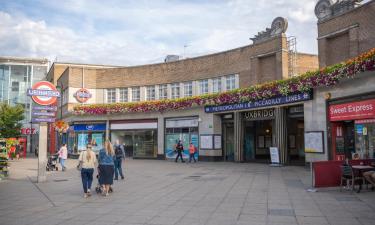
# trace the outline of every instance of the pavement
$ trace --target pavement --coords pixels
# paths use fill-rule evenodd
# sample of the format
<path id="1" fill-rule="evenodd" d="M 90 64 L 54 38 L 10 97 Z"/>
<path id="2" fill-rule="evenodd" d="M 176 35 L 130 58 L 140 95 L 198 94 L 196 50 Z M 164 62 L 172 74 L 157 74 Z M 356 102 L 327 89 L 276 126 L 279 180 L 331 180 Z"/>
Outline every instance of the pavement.
<path id="1" fill-rule="evenodd" d="M 126 224 L 131 225 L 242 225 L 293 225 L 297 224 L 302 225 L 375 225 L 375 193 L 365 189 L 359 194 L 347 191 L 339 192 L 338 188 L 320 189 L 314 193 L 305 191 L 310 187 L 311 178 L 309 170 L 303 167 L 290 166 L 284 167 L 271 167 L 265 164 L 216 162 L 177 163 L 160 160 L 137 160 L 127 159 L 125 163 L 125 180 L 114 181 L 114 193 L 107 197 L 94 194 L 90 198 L 84 199 L 79 172 L 75 168 L 76 160 L 68 159 L 66 172 L 58 171 L 48 172 L 47 183 L 36 183 L 37 159 L 30 158 L 11 162 L 10 175 L 8 179 L 0 181 L 0 225 L 54 225 L 58 224 L 81 225 L 85 224 L 100 225 Z M 94 179 L 93 187 L 98 181 Z"/>

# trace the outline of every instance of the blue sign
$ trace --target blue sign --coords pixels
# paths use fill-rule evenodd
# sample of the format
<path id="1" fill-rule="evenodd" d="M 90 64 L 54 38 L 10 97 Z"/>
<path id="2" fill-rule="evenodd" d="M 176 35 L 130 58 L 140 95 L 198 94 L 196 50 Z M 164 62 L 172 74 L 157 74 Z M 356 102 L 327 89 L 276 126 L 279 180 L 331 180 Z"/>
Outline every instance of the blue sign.
<path id="1" fill-rule="evenodd" d="M 35 110 L 42 110 L 53 111 L 57 111 L 57 106 L 33 106 L 32 109 Z"/>
<path id="2" fill-rule="evenodd" d="M 27 96 L 37 96 L 54 97 L 60 97 L 60 93 L 59 91 L 51 90 L 34 89 L 28 89 L 27 92 Z"/>
<path id="3" fill-rule="evenodd" d="M 233 104 L 229 105 L 213 106 L 206 106 L 205 108 L 205 112 L 208 113 L 221 112 L 228 111 L 241 110 L 257 108 L 272 106 L 286 104 L 293 103 L 310 100 L 312 99 L 312 93 L 296 93 L 298 94 L 294 94 L 286 96 L 281 96 L 273 98 L 267 99 L 258 100 L 253 102 L 249 102 Z"/>
<path id="4" fill-rule="evenodd" d="M 357 124 L 356 127 L 357 134 L 363 134 L 364 125 L 362 124 Z"/>
<path id="5" fill-rule="evenodd" d="M 55 118 L 32 118 L 32 123 L 48 122 L 53 123 L 51 122 L 55 122 Z"/>
<path id="6" fill-rule="evenodd" d="M 106 129 L 106 124 L 75 124 L 74 127 L 74 131 L 105 131 Z"/>
<path id="7" fill-rule="evenodd" d="M 32 116 L 50 116 L 54 117 L 55 115 L 55 113 L 53 112 L 45 112 L 33 111 L 32 114 Z"/>

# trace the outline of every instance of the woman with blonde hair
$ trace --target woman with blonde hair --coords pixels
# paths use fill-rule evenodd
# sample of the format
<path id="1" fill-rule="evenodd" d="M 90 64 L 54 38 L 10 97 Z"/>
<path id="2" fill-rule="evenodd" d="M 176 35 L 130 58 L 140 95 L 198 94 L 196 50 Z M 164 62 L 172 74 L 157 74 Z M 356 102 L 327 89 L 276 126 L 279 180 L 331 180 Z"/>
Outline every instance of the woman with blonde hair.
<path id="1" fill-rule="evenodd" d="M 103 187 L 103 195 L 108 196 L 109 191 L 110 187 L 113 183 L 114 169 L 114 159 L 113 161 L 114 151 L 111 142 L 107 139 L 105 143 L 104 149 L 99 150 L 99 183 L 104 186 Z"/>
<path id="2" fill-rule="evenodd" d="M 90 196 L 91 196 L 91 187 L 93 179 L 93 175 L 96 162 L 97 162 L 95 153 L 92 151 L 92 147 L 91 145 L 87 145 L 87 149 L 86 150 L 81 152 L 79 157 L 79 161 L 81 165 L 81 175 L 84 192 L 84 197 L 86 198 Z"/>

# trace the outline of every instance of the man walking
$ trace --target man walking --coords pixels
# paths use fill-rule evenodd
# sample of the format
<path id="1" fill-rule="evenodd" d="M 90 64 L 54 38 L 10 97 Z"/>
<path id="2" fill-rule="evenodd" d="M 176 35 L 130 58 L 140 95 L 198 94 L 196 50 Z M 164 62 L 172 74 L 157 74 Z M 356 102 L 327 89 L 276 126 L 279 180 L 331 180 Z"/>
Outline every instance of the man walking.
<path id="1" fill-rule="evenodd" d="M 175 161 L 177 164 L 178 158 L 179 157 L 181 158 L 181 162 L 184 162 L 182 154 L 182 152 L 184 149 L 182 143 L 182 142 L 183 141 L 179 140 L 175 148 L 177 152 L 177 155 Z"/>
<path id="2" fill-rule="evenodd" d="M 194 154 L 195 156 L 196 148 L 193 144 L 194 143 L 190 143 L 189 148 L 189 163 L 191 163 L 192 158 L 196 164 L 196 160 Z"/>
<path id="3" fill-rule="evenodd" d="M 123 178 L 124 180 L 124 176 L 122 170 L 122 159 L 125 159 L 125 155 L 123 147 L 124 146 L 119 143 L 119 140 L 116 140 L 116 142 L 114 146 L 115 155 L 114 158 L 114 164 L 115 174 L 114 172 L 115 177 L 114 180 L 118 180 L 118 174 L 120 174 L 122 180 Z"/>

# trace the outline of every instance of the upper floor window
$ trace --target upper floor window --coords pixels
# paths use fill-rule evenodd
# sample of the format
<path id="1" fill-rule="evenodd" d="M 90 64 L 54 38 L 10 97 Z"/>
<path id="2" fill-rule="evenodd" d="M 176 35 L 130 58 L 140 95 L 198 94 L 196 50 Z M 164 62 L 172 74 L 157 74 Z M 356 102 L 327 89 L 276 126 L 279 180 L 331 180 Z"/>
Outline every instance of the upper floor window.
<path id="1" fill-rule="evenodd" d="M 184 85 L 184 97 L 191 97 L 192 95 L 192 83 L 191 81 L 189 82 L 185 82 Z"/>
<path id="2" fill-rule="evenodd" d="M 116 89 L 114 88 L 110 88 L 112 89 L 106 89 L 107 103 L 115 103 L 116 101 Z"/>
<path id="3" fill-rule="evenodd" d="M 159 99 L 167 99 L 168 90 L 167 85 L 168 84 L 162 84 L 164 85 L 159 85 Z"/>
<path id="4" fill-rule="evenodd" d="M 200 80 L 199 83 L 199 94 L 207 94 L 208 92 L 208 80 Z"/>
<path id="5" fill-rule="evenodd" d="M 229 75 L 227 76 L 226 77 L 226 90 L 232 90 L 236 88 L 236 82 L 235 75 Z"/>
<path id="6" fill-rule="evenodd" d="M 119 91 L 119 102 L 128 102 L 128 88 L 120 88 Z"/>
<path id="7" fill-rule="evenodd" d="M 140 101 L 140 87 L 133 87 L 132 90 L 132 102 Z"/>
<path id="8" fill-rule="evenodd" d="M 214 78 L 213 81 L 213 93 L 216 93 L 221 92 L 221 78 Z"/>
<path id="9" fill-rule="evenodd" d="M 178 83 L 173 83 L 175 84 L 171 84 L 171 98 L 174 99 L 179 98 L 180 96 L 180 84 Z"/>
<path id="10" fill-rule="evenodd" d="M 19 82 L 17 81 L 13 81 L 12 83 L 11 90 L 17 92 L 19 91 Z"/>
<path id="11" fill-rule="evenodd" d="M 151 100 L 155 100 L 155 86 L 147 86 L 146 89 L 146 100 L 150 101 Z"/>

